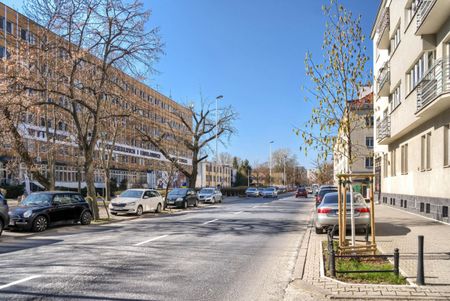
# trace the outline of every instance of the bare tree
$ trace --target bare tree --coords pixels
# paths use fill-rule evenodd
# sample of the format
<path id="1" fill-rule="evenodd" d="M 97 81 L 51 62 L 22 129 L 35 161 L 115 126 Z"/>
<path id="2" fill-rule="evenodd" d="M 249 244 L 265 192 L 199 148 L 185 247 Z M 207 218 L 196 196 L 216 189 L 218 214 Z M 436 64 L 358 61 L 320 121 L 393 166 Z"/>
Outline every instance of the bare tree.
<path id="1" fill-rule="evenodd" d="M 230 106 L 222 108 L 218 111 L 217 124 L 213 118 L 216 110 L 212 110 L 210 105 L 205 105 L 202 101 L 200 109 L 195 110 L 193 106 L 189 107 L 189 113 L 187 114 L 178 111 L 173 113 L 176 121 L 184 127 L 185 133 L 180 135 L 179 130 L 169 123 L 169 130 L 164 132 L 157 136 L 139 129 L 143 140 L 149 142 L 159 150 L 167 160 L 186 176 L 190 188 L 195 188 L 195 185 L 198 172 L 198 164 L 208 157 L 207 150 L 208 144 L 217 137 L 223 144 L 233 134 L 237 131 L 233 126 L 233 122 L 238 116 Z M 191 166 L 185 164 L 179 160 L 175 153 L 174 147 L 166 142 L 170 139 L 176 143 L 183 146 L 191 153 Z"/>

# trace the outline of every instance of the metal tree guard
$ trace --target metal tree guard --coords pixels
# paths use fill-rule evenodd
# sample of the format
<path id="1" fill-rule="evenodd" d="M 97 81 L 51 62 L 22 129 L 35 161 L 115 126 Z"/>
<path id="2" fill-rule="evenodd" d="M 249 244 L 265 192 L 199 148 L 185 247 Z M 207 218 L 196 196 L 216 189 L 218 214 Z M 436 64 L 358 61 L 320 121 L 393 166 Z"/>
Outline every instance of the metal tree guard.
<path id="1" fill-rule="evenodd" d="M 374 195 L 374 180 L 375 174 L 339 174 L 337 176 L 339 185 L 338 192 L 338 215 L 339 237 L 339 245 L 338 249 L 340 254 L 349 253 L 365 253 L 370 252 L 375 255 L 377 249 L 375 239 L 375 228 Z M 348 241 L 346 238 L 346 229 L 347 207 L 346 203 L 347 195 L 347 185 L 351 183 L 355 180 L 362 180 L 370 183 L 370 191 L 369 195 L 370 203 L 370 218 L 371 240 L 366 242 L 365 244 L 359 245 L 349 246 Z"/>

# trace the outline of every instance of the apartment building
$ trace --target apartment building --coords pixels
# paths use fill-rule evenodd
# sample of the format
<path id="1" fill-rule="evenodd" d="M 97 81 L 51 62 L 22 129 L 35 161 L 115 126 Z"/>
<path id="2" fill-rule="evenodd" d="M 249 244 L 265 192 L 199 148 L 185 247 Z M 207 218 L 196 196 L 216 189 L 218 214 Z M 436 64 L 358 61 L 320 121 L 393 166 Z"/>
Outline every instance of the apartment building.
<path id="1" fill-rule="evenodd" d="M 232 187 L 233 170 L 232 166 L 213 162 L 205 161 L 201 161 L 198 166 L 198 173 L 196 183 L 196 187 L 215 187 L 219 186 L 224 187 Z"/>
<path id="2" fill-rule="evenodd" d="M 115 81 L 126 93 L 126 98 L 120 101 L 112 100 L 113 106 L 117 111 L 125 109 L 132 115 L 120 125 L 124 128 L 114 145 L 109 141 L 104 142 L 105 147 L 113 147 L 111 175 L 118 183 L 127 181 L 129 186 L 145 186 L 152 187 L 163 186 L 167 178 L 168 160 L 151 144 L 140 138 L 137 128 L 156 137 L 163 133 L 169 133 L 163 142 L 172 155 L 185 165 L 191 165 L 191 152 L 184 146 L 177 143 L 173 136 L 189 135 L 185 127 L 175 115 L 182 114 L 189 116 L 191 110 L 117 69 L 113 69 Z M 56 186 L 73 188 L 86 186 L 84 182 L 85 177 L 81 167 L 83 159 L 75 139 L 72 123 L 65 112 L 59 112 L 49 117 L 50 112 L 44 107 L 30 109 L 22 113 L 18 127 L 28 150 L 32 155 L 36 166 L 46 173 L 48 169 L 48 155 L 51 147 L 56 148 L 55 154 L 56 166 Z M 45 30 L 31 20 L 0 2 L 0 58 L 6 60 L 10 59 L 12 53 L 19 52 L 19 47 L 30 47 L 39 43 L 39 36 L 36 32 Z M 23 180 L 26 169 L 14 153 L 10 144 L 3 141 L 0 145 L 0 184 L 15 184 Z M 95 172 L 96 187 L 103 187 L 103 175 L 100 169 L 100 164 L 96 164 L 98 168 Z M 52 99 L 50 95 L 46 101 L 65 103 L 67 99 L 62 98 Z M 180 176 L 176 183 L 182 183 L 187 181 Z M 97 145 L 96 159 L 99 159 L 99 151 L 101 146 Z M 48 142 L 56 136 L 56 142 L 51 145 Z M 48 35 L 58 37 L 54 33 Z"/>
<path id="3" fill-rule="evenodd" d="M 351 164 L 347 155 L 349 144 L 347 137 L 341 128 L 338 132 L 337 142 L 334 146 L 333 155 L 333 169 L 335 182 L 338 174 L 348 173 L 349 169 L 355 174 L 373 174 L 374 162 L 373 158 L 374 138 L 374 133 L 373 128 L 374 124 L 373 113 L 373 96 L 372 87 L 363 87 L 359 92 L 359 99 L 353 100 L 349 102 L 348 108 L 351 112 L 350 116 L 352 116 L 350 135 L 352 155 Z M 368 197 L 368 182 L 360 182 L 354 183 L 354 190 L 363 194 L 363 196 Z"/>
<path id="4" fill-rule="evenodd" d="M 448 211 L 450 204 L 450 16 L 450 0 L 382 0 L 372 31 L 374 66 L 374 80 L 375 150 L 375 171 L 377 175 L 376 189 L 380 202 L 440 220 L 449 222 Z"/>

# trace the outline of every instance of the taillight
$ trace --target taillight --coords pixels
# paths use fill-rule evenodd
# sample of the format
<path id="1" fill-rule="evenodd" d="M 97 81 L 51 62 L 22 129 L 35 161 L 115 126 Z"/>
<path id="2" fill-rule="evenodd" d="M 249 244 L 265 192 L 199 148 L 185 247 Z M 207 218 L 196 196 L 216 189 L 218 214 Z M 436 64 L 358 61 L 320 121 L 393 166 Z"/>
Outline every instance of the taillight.
<path id="1" fill-rule="evenodd" d="M 370 211 L 370 209 L 366 207 L 362 208 L 358 208 L 355 210 L 361 213 L 369 213 Z"/>
<path id="2" fill-rule="evenodd" d="M 329 208 L 318 208 L 318 213 L 325 213 L 323 214 L 330 213 L 331 211 L 331 209 Z"/>

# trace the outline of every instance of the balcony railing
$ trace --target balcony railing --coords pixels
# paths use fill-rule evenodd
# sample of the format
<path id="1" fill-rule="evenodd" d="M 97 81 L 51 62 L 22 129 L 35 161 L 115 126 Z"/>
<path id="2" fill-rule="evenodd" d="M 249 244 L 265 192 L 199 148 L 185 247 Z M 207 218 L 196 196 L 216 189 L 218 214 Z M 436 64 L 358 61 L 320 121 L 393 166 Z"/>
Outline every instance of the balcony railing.
<path id="1" fill-rule="evenodd" d="M 389 28 L 390 22 L 390 18 L 389 9 L 390 8 L 386 7 L 383 12 L 377 25 L 377 26 L 376 30 L 378 34 L 377 44 L 379 44 L 381 39 L 382 39 L 384 31 L 388 28 Z"/>
<path id="2" fill-rule="evenodd" d="M 430 11 L 434 4 L 437 0 L 420 0 L 418 4 L 416 18 L 416 23 L 417 29 L 420 27 Z M 448 0 L 444 0 L 446 1 Z"/>
<path id="3" fill-rule="evenodd" d="M 385 84 L 390 82 L 390 68 L 389 61 L 387 61 L 380 69 L 377 80 L 377 94 L 380 94 L 380 92 L 383 88 Z"/>
<path id="4" fill-rule="evenodd" d="M 446 58 L 448 59 L 443 60 L 441 59 L 436 61 L 434 65 L 429 69 L 421 81 L 418 85 L 417 89 L 417 111 L 419 111 L 431 103 L 442 94 L 450 92 L 450 59 Z"/>
<path id="5" fill-rule="evenodd" d="M 386 116 L 378 125 L 377 123 L 377 141 L 379 142 L 386 138 L 389 138 L 391 134 L 391 120 L 390 116 Z"/>

